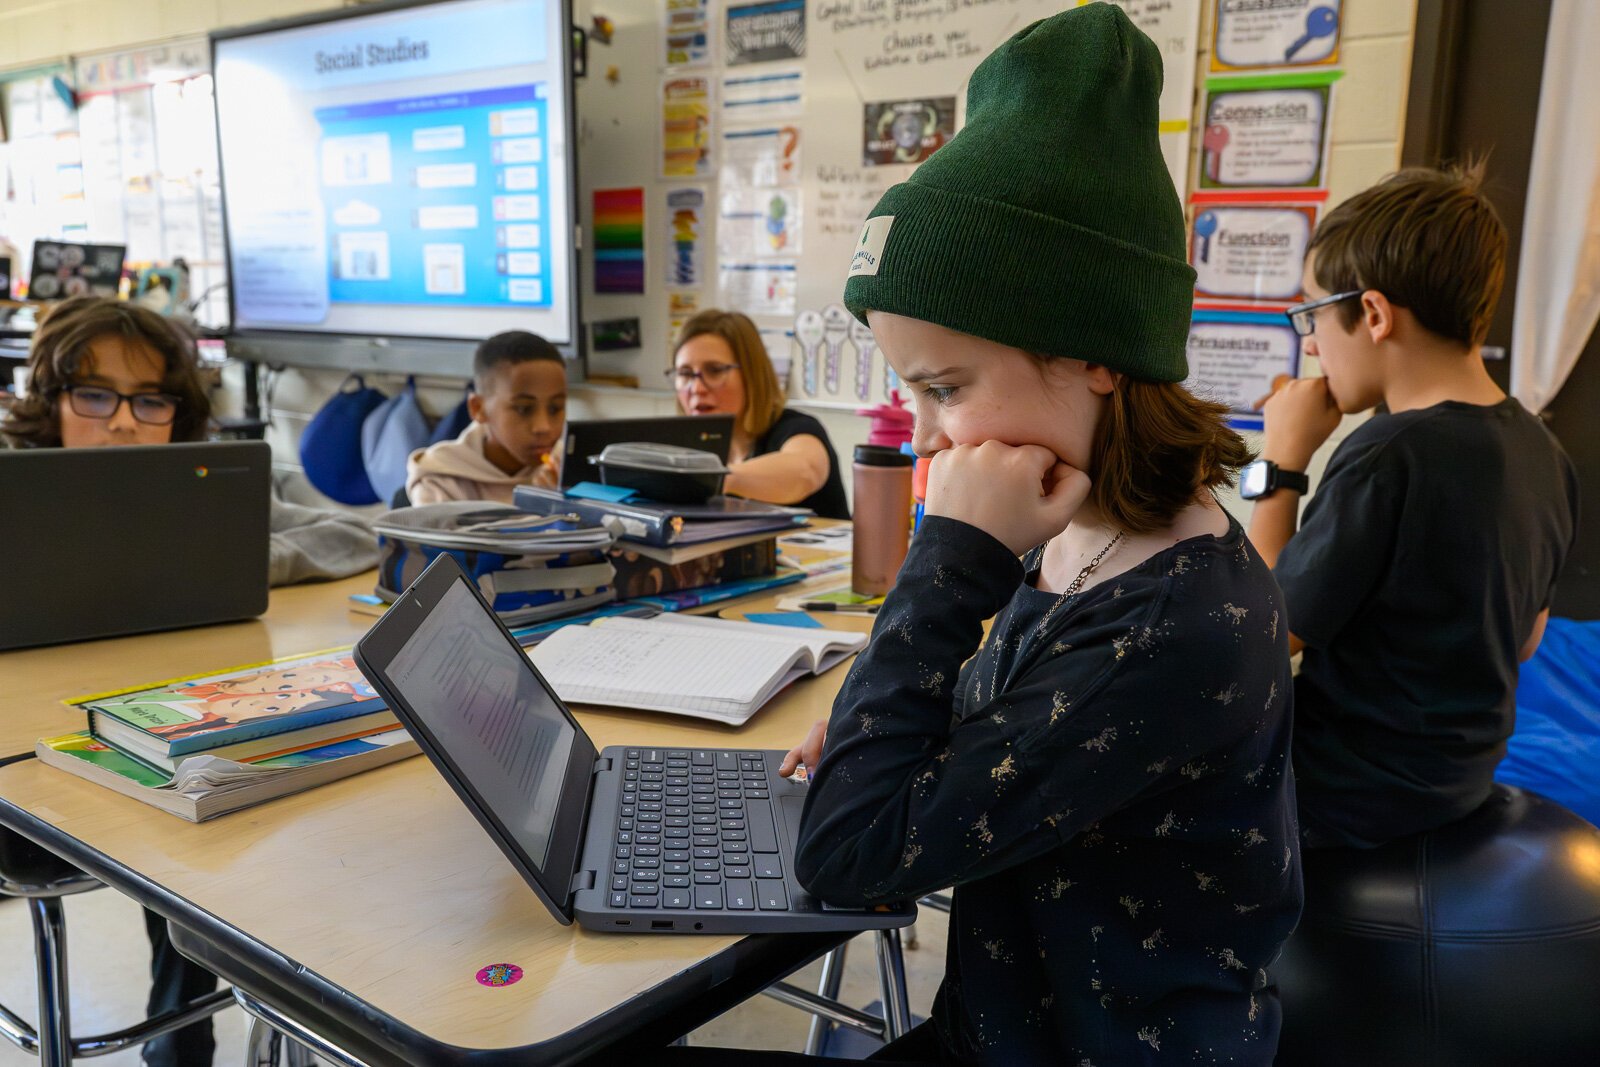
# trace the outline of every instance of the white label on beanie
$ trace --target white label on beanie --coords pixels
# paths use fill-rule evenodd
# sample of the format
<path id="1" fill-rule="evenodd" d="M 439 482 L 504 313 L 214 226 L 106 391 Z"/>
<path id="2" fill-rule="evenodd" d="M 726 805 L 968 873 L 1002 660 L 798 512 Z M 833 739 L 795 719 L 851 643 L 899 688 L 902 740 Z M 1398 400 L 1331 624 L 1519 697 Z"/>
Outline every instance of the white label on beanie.
<path id="1" fill-rule="evenodd" d="M 895 216 L 879 216 L 867 220 L 855 250 L 847 277 L 862 275 L 876 275 L 879 271 L 887 238 Z"/>

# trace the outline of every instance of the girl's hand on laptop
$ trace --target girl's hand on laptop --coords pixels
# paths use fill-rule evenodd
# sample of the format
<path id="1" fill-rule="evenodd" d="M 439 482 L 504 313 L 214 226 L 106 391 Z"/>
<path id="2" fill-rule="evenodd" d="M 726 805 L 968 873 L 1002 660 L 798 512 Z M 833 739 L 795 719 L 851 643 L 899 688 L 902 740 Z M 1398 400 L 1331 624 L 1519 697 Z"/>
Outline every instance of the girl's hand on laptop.
<path id="1" fill-rule="evenodd" d="M 1089 494 L 1089 476 L 1061 461 L 1051 450 L 1039 445 L 1013 446 L 991 440 L 978 445 L 957 445 L 934 455 L 929 473 L 925 514 L 954 518 L 985 531 L 1017 555 L 1045 541 L 1065 528 Z"/>
<path id="2" fill-rule="evenodd" d="M 803 742 L 788 752 L 779 767 L 779 776 L 786 777 L 793 775 L 798 767 L 804 766 L 808 773 L 814 770 L 820 761 L 827 732 L 827 720 L 817 720 Z"/>

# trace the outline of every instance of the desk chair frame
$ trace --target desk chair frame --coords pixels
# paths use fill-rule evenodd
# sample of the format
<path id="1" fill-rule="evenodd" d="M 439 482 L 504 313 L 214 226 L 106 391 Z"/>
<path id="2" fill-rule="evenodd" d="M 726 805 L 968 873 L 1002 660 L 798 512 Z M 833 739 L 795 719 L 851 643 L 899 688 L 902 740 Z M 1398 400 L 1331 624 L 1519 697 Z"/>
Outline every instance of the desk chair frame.
<path id="1" fill-rule="evenodd" d="M 71 1035 L 66 928 L 62 897 L 99 888 L 104 884 L 82 871 L 41 882 L 18 882 L 0 871 L 0 894 L 26 899 L 34 931 L 39 1023 L 37 1029 L 0 1004 L 0 1034 L 24 1052 L 37 1056 L 43 1067 L 68 1067 L 74 1061 L 108 1054 L 138 1045 L 212 1015 L 232 1003 L 231 990 L 225 988 L 191 1001 L 187 1006 L 154 1016 L 132 1027 L 107 1034 L 76 1038 Z"/>

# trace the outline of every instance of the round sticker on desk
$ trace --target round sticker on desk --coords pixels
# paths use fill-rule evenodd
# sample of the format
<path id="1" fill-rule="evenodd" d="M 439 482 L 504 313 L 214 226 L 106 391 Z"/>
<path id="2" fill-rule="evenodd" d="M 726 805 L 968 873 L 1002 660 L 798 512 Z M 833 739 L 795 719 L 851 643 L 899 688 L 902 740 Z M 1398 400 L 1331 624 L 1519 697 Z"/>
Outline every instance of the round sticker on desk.
<path id="1" fill-rule="evenodd" d="M 520 967 L 510 964 L 493 964 L 486 967 L 477 972 L 476 978 L 479 983 L 485 986 L 496 987 L 508 986 L 517 982 L 523 977 L 523 971 Z"/>

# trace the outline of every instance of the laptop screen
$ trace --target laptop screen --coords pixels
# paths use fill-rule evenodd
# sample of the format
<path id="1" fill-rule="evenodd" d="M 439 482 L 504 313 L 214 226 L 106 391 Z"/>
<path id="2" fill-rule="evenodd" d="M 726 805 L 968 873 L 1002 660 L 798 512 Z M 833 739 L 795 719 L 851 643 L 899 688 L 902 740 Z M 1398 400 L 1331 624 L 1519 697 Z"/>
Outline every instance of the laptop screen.
<path id="1" fill-rule="evenodd" d="M 454 580 L 393 656 L 384 672 L 389 686 L 423 724 L 534 866 L 547 867 L 564 778 L 577 733 L 547 688 L 543 686 L 523 653 L 510 643 L 464 582 Z"/>

